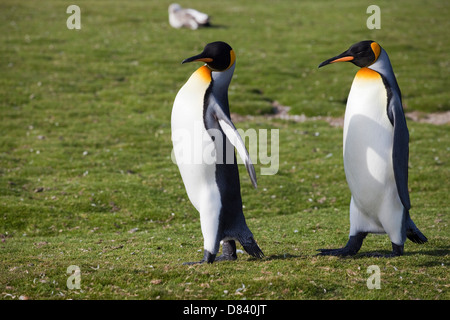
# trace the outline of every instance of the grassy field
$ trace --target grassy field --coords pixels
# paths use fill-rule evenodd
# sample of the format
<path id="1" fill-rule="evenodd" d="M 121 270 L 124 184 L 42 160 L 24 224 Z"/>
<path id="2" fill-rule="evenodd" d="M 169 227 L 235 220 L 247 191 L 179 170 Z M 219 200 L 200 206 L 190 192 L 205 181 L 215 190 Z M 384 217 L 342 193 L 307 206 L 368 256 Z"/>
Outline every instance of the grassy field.
<path id="1" fill-rule="evenodd" d="M 342 158 L 342 127 L 330 125 L 325 119 L 343 117 L 348 90 L 357 67 L 346 63 L 318 70 L 319 63 L 346 50 L 353 43 L 367 39 L 377 40 L 389 53 L 402 92 L 406 111 L 425 114 L 450 112 L 449 52 L 450 6 L 447 1 L 381 1 L 381 30 L 369 30 L 366 26 L 368 4 L 355 1 L 259 1 L 254 3 L 232 0 L 224 2 L 191 0 L 188 4 L 212 15 L 213 28 L 194 31 L 171 29 L 166 15 L 170 1 L 5 1 L 0 2 L 0 240 L 0 299 L 228 299 L 233 300 L 354 299 L 449 300 L 449 163 L 449 124 L 437 125 L 409 120 L 411 216 L 430 241 L 425 245 L 405 244 L 405 256 L 387 259 L 374 257 L 374 252 L 386 253 L 392 250 L 388 236 L 369 235 L 359 254 L 352 258 L 318 257 L 316 249 L 343 246 L 348 239 L 350 194 L 345 179 Z M 237 52 L 237 67 L 229 90 L 231 110 L 240 116 L 235 123 L 239 129 L 279 129 L 279 169 L 276 175 L 259 175 L 263 165 L 257 162 L 258 189 L 253 189 L 244 168 L 240 167 L 244 211 L 249 226 L 267 258 L 260 261 L 239 253 L 239 261 L 186 267 L 181 262 L 200 260 L 204 250 L 198 214 L 189 202 L 177 168 L 171 161 L 170 116 L 174 95 L 199 64 L 180 65 L 182 60 L 200 52 L 206 43 L 218 40 L 227 41 Z M 81 30 L 68 30 L 66 8 L 72 3 L 81 7 Z M 290 115 L 306 115 L 307 121 L 283 120 L 272 115 L 274 103 L 290 107 Z M 67 267 L 77 265 L 81 271 L 81 289 L 69 289 Z M 368 266 L 379 266 L 381 289 L 367 289 Z"/>

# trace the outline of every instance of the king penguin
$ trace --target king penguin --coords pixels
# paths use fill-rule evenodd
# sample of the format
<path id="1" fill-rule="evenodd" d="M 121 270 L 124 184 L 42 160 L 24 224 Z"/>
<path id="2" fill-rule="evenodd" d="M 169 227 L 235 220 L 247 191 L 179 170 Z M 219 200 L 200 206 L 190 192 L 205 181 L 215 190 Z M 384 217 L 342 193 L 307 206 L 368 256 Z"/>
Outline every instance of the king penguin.
<path id="1" fill-rule="evenodd" d="M 186 262 L 192 264 L 237 259 L 235 240 L 239 241 L 247 253 L 253 257 L 260 258 L 264 256 L 246 223 L 244 216 L 240 188 L 239 174 L 234 149 L 236 148 L 248 171 L 252 184 L 256 188 L 256 173 L 243 141 L 231 120 L 228 99 L 228 88 L 235 68 L 236 60 L 235 52 L 227 43 L 218 41 L 207 44 L 202 53 L 184 60 L 182 63 L 197 61 L 206 63 L 195 71 L 179 91 L 174 101 L 171 118 L 172 139 L 174 155 L 189 199 L 200 215 L 200 221 L 204 244 L 204 256 L 200 262 Z M 222 255 L 216 257 L 222 240 Z"/>
<path id="2" fill-rule="evenodd" d="M 416 243 L 423 244 L 428 240 L 419 230 L 410 217 L 410 201 L 408 185 L 409 134 L 403 110 L 401 94 L 387 53 L 377 42 L 369 40 L 354 44 L 346 52 L 320 63 L 319 68 L 328 64 L 348 61 L 360 67 L 353 81 L 347 101 L 345 113 L 343 135 L 343 156 L 346 178 L 352 195 L 350 203 L 350 226 L 349 239 L 345 247 L 338 249 L 319 249 L 321 255 L 335 255 L 340 256 L 355 255 L 360 249 L 364 239 L 368 233 L 387 233 L 392 243 L 392 253 L 387 256 L 399 256 L 403 254 L 406 238 Z"/>

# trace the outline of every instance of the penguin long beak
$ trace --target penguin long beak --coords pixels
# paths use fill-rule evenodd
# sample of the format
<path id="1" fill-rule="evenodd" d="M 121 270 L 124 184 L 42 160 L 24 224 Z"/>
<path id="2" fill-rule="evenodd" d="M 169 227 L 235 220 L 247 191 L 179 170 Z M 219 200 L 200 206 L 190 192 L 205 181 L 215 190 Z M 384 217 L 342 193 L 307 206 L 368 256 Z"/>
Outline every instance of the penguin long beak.
<path id="1" fill-rule="evenodd" d="M 354 57 L 347 51 L 346 51 L 341 54 L 332 58 L 329 59 L 321 63 L 318 67 L 319 68 L 332 63 L 341 62 L 350 61 L 354 60 Z"/>
<path id="2" fill-rule="evenodd" d="M 182 61 L 182 64 L 195 61 L 201 61 L 207 63 L 214 61 L 212 60 L 214 59 L 205 56 L 204 53 L 201 53 L 201 54 L 188 58 Z"/>

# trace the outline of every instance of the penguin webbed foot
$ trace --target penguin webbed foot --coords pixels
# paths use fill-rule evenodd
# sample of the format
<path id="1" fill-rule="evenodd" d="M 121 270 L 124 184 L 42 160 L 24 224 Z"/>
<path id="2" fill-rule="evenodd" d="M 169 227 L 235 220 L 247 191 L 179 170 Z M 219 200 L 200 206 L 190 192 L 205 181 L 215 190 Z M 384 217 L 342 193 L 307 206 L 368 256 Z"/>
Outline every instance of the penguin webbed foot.
<path id="1" fill-rule="evenodd" d="M 402 256 L 404 251 L 404 245 L 398 245 L 392 242 L 392 248 L 393 250 L 391 254 L 386 257 L 393 257 Z"/>
<path id="2" fill-rule="evenodd" d="M 367 233 L 365 232 L 360 232 L 353 236 L 350 236 L 348 241 L 345 247 L 336 249 L 319 249 L 317 250 L 321 252 L 317 255 L 322 255 L 343 256 L 352 256 L 356 254 L 358 252 L 362 245 L 364 239 L 367 235 Z"/>
<path id="3" fill-rule="evenodd" d="M 204 256 L 202 260 L 194 262 L 184 262 L 183 265 L 193 265 L 206 263 L 210 263 L 210 264 L 214 262 L 216 257 L 216 254 L 213 254 L 206 250 L 204 250 Z"/>
<path id="4" fill-rule="evenodd" d="M 231 241 L 224 241 L 222 244 L 222 255 L 216 257 L 215 261 L 232 261 L 237 260 L 236 244 L 234 240 L 229 240 Z"/>
<path id="5" fill-rule="evenodd" d="M 234 261 L 238 259 L 237 255 L 236 244 L 234 240 L 230 240 L 222 242 L 222 254 L 216 257 L 216 254 L 213 254 L 206 250 L 204 250 L 204 255 L 203 259 L 199 261 L 189 262 L 184 262 L 183 265 L 192 265 L 208 263 L 212 264 L 213 262 L 230 261 Z M 264 254 L 256 243 L 253 238 L 252 238 L 249 244 L 243 245 L 246 252 L 250 255 L 256 258 L 263 258 Z"/>
<path id="6" fill-rule="evenodd" d="M 344 248 L 332 249 L 319 249 L 317 250 L 321 252 L 317 255 L 322 255 L 341 256 L 352 256 L 358 253 L 351 250 L 347 247 L 342 247 Z"/>
<path id="7" fill-rule="evenodd" d="M 358 252 L 367 233 L 362 233 L 355 236 L 351 236 L 346 246 L 342 248 L 336 249 L 317 249 L 321 252 L 317 255 L 347 256 L 353 256 Z M 376 257 L 384 257 L 386 258 L 402 256 L 404 251 L 404 245 L 398 245 L 392 242 L 392 252 L 388 254 L 374 253 L 368 253 L 364 254 L 365 256 Z"/>

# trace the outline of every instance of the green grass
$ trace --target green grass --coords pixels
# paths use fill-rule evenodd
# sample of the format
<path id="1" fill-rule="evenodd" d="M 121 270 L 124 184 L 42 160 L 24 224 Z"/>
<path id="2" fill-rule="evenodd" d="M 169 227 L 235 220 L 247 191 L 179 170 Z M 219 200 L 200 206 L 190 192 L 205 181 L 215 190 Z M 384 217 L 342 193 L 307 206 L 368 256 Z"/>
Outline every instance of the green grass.
<path id="1" fill-rule="evenodd" d="M 445 40 L 449 28 L 449 5 L 443 1 L 415 1 L 379 2 L 383 26 L 379 31 L 366 29 L 366 5 L 356 1 L 341 3 L 329 1 L 259 1 L 255 4 L 232 0 L 225 3 L 190 1 L 191 5 L 211 14 L 216 27 L 194 31 L 172 29 L 167 23 L 167 1 L 76 1 L 81 9 L 82 30 L 66 29 L 66 1 L 3 1 L 0 5 L 0 114 L 0 299 L 105 299 L 449 299 L 449 292 L 448 163 L 449 127 L 409 121 L 411 216 L 430 241 L 421 246 L 406 242 L 404 256 L 389 259 L 366 256 L 374 252 L 389 253 L 389 237 L 369 235 L 358 255 L 352 258 L 316 257 L 317 248 L 343 246 L 348 238 L 348 209 L 350 194 L 344 177 L 342 158 L 342 129 L 314 119 L 301 123 L 271 118 L 273 100 L 291 107 L 290 114 L 342 117 L 346 99 L 356 67 L 345 63 L 317 71 L 318 63 L 347 49 L 350 44 L 365 39 L 376 39 L 389 53 L 408 111 L 434 112 L 449 111 L 449 42 Z M 237 67 L 230 88 L 230 103 L 233 113 L 256 116 L 236 123 L 237 128 L 280 129 L 280 169 L 275 176 L 260 176 L 261 164 L 257 163 L 258 189 L 253 189 L 244 168 L 240 167 L 242 192 L 247 222 L 267 257 L 260 261 L 239 253 L 239 261 L 196 266 L 182 266 L 182 262 L 201 259 L 203 242 L 197 213 L 188 200 L 177 168 L 171 161 L 170 116 L 174 95 L 198 65 L 181 65 L 180 61 L 201 51 L 205 43 L 217 40 L 228 41 L 237 53 Z M 366 285 L 369 265 L 381 267 L 381 290 L 369 290 Z M 70 264 L 81 268 L 81 290 L 68 290 L 66 283 Z"/>

